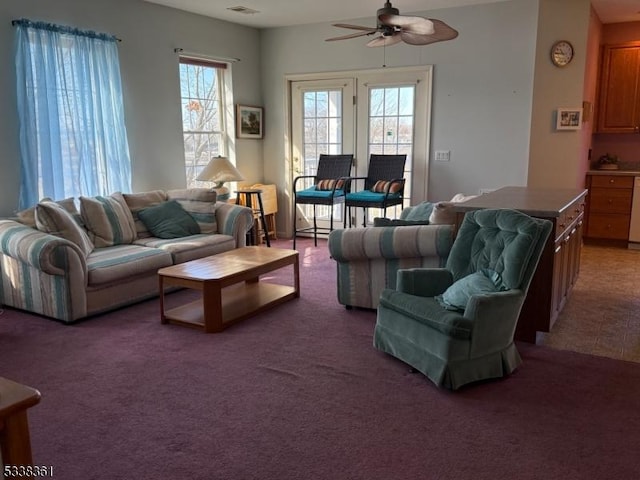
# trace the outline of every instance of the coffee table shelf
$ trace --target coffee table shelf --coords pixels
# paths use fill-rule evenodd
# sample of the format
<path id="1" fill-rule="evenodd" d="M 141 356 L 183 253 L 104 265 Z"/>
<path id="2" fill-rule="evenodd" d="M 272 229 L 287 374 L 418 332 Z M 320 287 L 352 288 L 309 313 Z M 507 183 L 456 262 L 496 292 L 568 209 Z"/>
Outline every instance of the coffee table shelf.
<path id="1" fill-rule="evenodd" d="M 222 299 L 222 323 L 225 328 L 230 325 L 298 296 L 294 287 L 274 284 L 263 282 L 232 285 L 224 289 Z M 164 317 L 172 323 L 205 328 L 203 298 L 198 300 L 164 311 Z"/>
<path id="2" fill-rule="evenodd" d="M 201 328 L 206 332 L 220 332 L 230 325 L 284 302 L 300 296 L 298 251 L 293 250 L 268 248 L 253 246 L 236 249 L 208 257 L 163 268 L 158 271 L 159 277 L 161 322 Z M 169 286 L 177 286 L 201 291 L 201 299 L 177 307 L 165 310 L 164 299 L 164 289 Z M 259 276 L 287 266 L 292 266 L 293 274 L 293 286 L 282 285 L 261 281 Z"/>

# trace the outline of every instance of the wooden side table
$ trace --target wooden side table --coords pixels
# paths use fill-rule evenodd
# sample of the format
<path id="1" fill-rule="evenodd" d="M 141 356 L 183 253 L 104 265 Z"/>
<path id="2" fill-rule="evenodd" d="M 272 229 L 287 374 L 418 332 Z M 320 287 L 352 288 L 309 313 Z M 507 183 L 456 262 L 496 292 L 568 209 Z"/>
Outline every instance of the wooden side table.
<path id="1" fill-rule="evenodd" d="M 27 415 L 27 409 L 39 403 L 41 396 L 39 391 L 35 389 L 4 378 L 0 376 L 0 443 L 1 461 L 4 466 L 29 466 L 33 465 L 29 431 Z"/>
<path id="2" fill-rule="evenodd" d="M 265 217 L 264 208 L 262 200 L 262 190 L 250 188 L 251 189 L 241 189 L 236 191 L 238 198 L 237 204 L 246 206 L 252 209 L 255 214 L 259 215 L 264 233 L 268 231 L 267 223 Z M 267 247 L 271 247 L 268 233 L 265 237 Z M 254 206 L 253 197 L 257 197 L 257 205 Z"/>

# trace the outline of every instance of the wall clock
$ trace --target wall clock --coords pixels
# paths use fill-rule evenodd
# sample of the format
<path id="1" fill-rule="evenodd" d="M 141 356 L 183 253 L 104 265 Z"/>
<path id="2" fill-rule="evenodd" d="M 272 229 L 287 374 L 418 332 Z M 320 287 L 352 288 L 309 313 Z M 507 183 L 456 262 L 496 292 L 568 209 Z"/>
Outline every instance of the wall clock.
<path id="1" fill-rule="evenodd" d="M 551 49 L 551 58 L 552 62 L 555 66 L 562 67 L 568 65 L 571 61 L 573 57 L 574 53 L 573 47 L 571 43 L 565 40 L 561 40 L 554 43 Z"/>

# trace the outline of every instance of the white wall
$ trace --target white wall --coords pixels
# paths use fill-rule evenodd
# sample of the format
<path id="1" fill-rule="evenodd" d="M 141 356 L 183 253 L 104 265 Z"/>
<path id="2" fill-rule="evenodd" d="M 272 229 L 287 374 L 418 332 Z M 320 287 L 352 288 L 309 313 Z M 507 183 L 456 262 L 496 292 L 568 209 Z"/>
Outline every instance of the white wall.
<path id="1" fill-rule="evenodd" d="M 234 102 L 258 106 L 262 103 L 260 71 L 259 30 L 136 0 L 1 0 L 0 7 L 0 63 L 4 66 L 0 71 L 0 147 L 0 216 L 11 214 L 17 207 L 19 183 L 19 154 L 14 60 L 13 56 L 14 30 L 10 20 L 21 18 L 44 21 L 114 34 L 122 40 L 119 47 L 125 106 L 125 115 L 132 163 L 133 191 L 161 188 L 179 188 L 185 185 L 184 159 L 181 126 L 180 95 L 177 57 L 173 48 L 213 57 L 236 57 L 242 60 L 233 64 Z M 262 175 L 262 147 L 260 141 L 242 140 L 236 143 L 237 164 L 250 181 L 260 180 Z"/>
<path id="2" fill-rule="evenodd" d="M 585 98 L 586 93 L 584 88 L 589 48 L 588 42 L 591 8 L 589 0 L 540 0 L 540 5 L 536 57 L 529 170 L 529 187 L 560 187 L 571 188 L 585 186 L 583 173 L 588 162 L 587 156 L 588 148 L 584 148 L 584 139 L 580 131 L 555 131 L 555 112 L 558 107 L 582 107 L 583 100 L 588 100 L 593 97 Z M 562 39 L 571 41 L 575 54 L 572 62 L 564 68 L 555 67 L 550 61 L 550 49 L 554 42 Z"/>
<path id="3" fill-rule="evenodd" d="M 396 45 L 386 49 L 386 62 L 387 67 L 434 64 L 431 159 L 435 150 L 451 150 L 451 161 L 447 163 L 431 162 L 428 189 L 428 200 L 448 199 L 458 192 L 477 193 L 480 188 L 495 188 L 506 185 L 526 185 L 527 177 L 538 2 L 530 0 L 515 0 L 478 6 L 446 9 L 417 13 L 442 20 L 461 32 L 457 39 L 427 46 Z M 276 183 L 280 190 L 280 205 L 289 205 L 290 201 L 286 187 L 285 143 L 284 78 L 285 74 L 378 68 L 383 65 L 385 50 L 365 47 L 367 37 L 327 43 L 324 39 L 349 32 L 326 24 L 309 25 L 263 30 L 261 34 L 263 94 L 265 105 L 264 175 L 266 183 Z M 344 22 L 375 26 L 374 17 Z M 280 210 L 278 230 L 291 228 L 281 224 L 290 220 Z"/>

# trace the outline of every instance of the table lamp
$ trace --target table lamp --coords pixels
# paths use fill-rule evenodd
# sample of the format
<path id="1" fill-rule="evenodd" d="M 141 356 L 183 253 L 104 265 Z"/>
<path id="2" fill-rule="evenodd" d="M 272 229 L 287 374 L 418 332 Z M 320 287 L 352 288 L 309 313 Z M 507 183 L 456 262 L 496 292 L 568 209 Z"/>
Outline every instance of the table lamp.
<path id="1" fill-rule="evenodd" d="M 218 156 L 212 158 L 205 168 L 200 172 L 196 178 L 199 181 L 207 181 L 215 183 L 213 189 L 217 194 L 217 201 L 226 202 L 229 198 L 229 189 L 224 186 L 224 182 L 233 181 L 240 181 L 245 180 L 243 176 L 226 157 Z"/>

